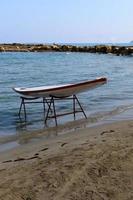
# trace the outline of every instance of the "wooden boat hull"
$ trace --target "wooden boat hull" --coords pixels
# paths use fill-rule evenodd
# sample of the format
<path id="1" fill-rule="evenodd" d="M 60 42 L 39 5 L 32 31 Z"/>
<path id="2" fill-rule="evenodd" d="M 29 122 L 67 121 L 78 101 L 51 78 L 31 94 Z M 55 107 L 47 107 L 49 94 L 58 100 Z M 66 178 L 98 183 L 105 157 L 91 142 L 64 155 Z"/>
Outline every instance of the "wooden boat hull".
<path id="1" fill-rule="evenodd" d="M 76 95 L 78 93 L 84 92 L 91 89 L 98 87 L 106 83 L 107 81 L 107 79 L 103 77 L 102 78 L 98 78 L 90 81 L 86 81 L 74 84 L 70 84 L 54 86 L 44 86 L 40 87 L 24 88 L 13 88 L 13 90 L 21 95 L 25 96 L 34 97 L 52 97 L 50 96 L 59 97 L 68 97 L 74 95 Z"/>

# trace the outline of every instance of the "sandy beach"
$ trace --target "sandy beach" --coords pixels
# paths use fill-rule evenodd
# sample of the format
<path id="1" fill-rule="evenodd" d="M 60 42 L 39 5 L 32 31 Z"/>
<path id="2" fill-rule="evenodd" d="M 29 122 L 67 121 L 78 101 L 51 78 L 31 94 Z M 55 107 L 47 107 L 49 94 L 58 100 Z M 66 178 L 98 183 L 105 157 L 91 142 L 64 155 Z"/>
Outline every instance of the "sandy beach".
<path id="1" fill-rule="evenodd" d="M 11 150 L 4 151 L 0 155 L 0 200 L 77 200 L 129 200 L 133 199 L 133 130 L 133 121 L 123 121 L 110 124 L 95 126 L 97 127 L 85 128 L 79 129 L 49 139 L 43 139 L 22 145 Z"/>

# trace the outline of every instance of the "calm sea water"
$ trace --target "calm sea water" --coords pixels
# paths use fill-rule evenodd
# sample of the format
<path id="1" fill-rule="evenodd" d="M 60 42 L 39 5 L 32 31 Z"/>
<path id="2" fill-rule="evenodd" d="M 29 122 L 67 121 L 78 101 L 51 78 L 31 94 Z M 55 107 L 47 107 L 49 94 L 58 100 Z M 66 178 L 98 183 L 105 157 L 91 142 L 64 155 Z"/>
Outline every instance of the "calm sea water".
<path id="1" fill-rule="evenodd" d="M 45 53 L 0 53 L 0 136 L 6 135 L 15 134 L 24 130 L 31 130 L 45 128 L 42 104 L 28 105 L 27 109 L 28 115 L 28 120 L 27 124 L 20 121 L 17 115 L 20 103 L 20 97 L 12 89 L 12 87 L 25 87 L 57 84 L 77 82 L 103 76 L 108 77 L 108 83 L 105 85 L 96 89 L 77 95 L 83 105 L 88 117 L 93 121 L 101 120 L 114 117 L 119 118 L 123 116 L 126 118 L 133 118 L 132 108 L 133 110 L 133 57 L 126 57 L 111 55 L 80 53 L 57 53 L 47 52 Z M 60 112 L 64 109 L 70 110 L 69 102 L 62 102 L 61 107 L 58 108 Z M 72 118 L 66 117 L 60 119 L 59 123 L 65 123 L 66 121 L 73 120 Z M 53 122 L 52 121 L 48 123 L 51 127 Z"/>

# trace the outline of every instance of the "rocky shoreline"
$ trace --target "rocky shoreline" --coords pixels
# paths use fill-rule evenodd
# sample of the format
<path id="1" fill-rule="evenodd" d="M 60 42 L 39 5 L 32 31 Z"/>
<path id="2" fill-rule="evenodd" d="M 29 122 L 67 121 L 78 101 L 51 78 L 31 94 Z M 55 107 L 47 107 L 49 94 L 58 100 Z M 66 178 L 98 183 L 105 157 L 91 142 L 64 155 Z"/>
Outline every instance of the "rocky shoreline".
<path id="1" fill-rule="evenodd" d="M 67 45 L 51 44 L 52 45 L 38 44 L 26 44 L 14 43 L 12 44 L 0 44 L 0 52 L 45 52 L 49 51 L 58 52 L 79 52 L 94 53 L 111 54 L 117 55 L 118 56 L 122 55 L 123 56 L 133 55 L 133 46 L 123 46 L 105 45 L 85 46 Z"/>

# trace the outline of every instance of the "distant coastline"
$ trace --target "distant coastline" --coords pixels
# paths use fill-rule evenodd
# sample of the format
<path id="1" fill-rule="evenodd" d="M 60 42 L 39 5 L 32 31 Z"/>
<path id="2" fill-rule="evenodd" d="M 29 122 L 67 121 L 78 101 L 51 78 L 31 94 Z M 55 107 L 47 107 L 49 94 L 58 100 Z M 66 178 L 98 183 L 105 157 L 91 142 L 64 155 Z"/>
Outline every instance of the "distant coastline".
<path id="1" fill-rule="evenodd" d="M 0 52 L 45 52 L 49 51 L 58 52 L 86 52 L 91 53 L 114 54 L 118 56 L 120 55 L 124 56 L 129 55 L 133 55 L 133 45 L 125 45 L 127 44 L 120 45 L 100 44 L 95 45 L 87 44 L 85 45 L 81 44 L 77 45 L 71 44 L 25 44 L 17 43 L 13 43 L 11 44 L 0 44 Z"/>

